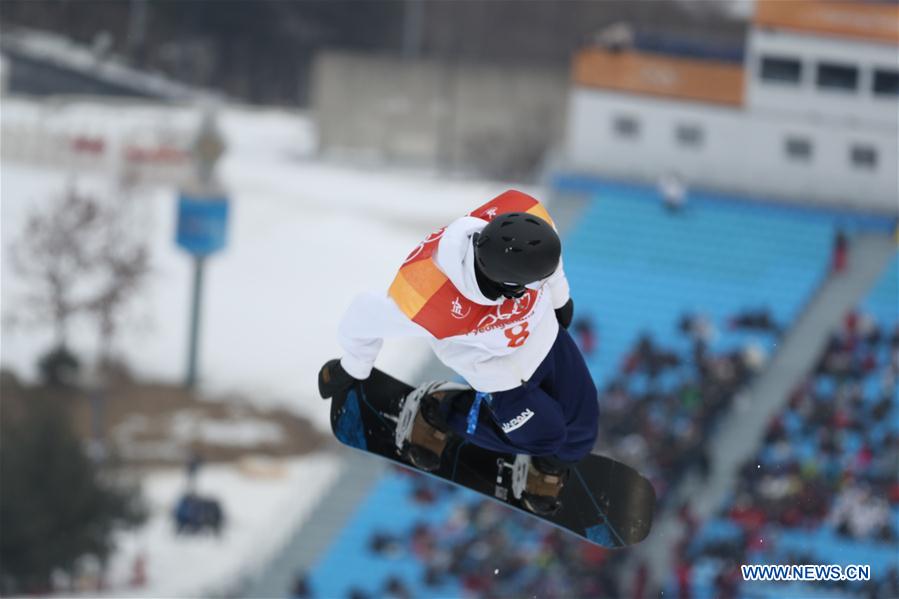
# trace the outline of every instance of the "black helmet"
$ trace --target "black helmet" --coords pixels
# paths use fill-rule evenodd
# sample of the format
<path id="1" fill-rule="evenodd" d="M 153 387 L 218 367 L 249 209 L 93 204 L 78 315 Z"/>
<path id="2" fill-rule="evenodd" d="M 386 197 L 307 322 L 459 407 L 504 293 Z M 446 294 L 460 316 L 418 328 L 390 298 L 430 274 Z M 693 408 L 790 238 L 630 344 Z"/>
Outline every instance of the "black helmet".
<path id="1" fill-rule="evenodd" d="M 531 214 L 522 212 L 511 212 L 502 214 L 493 219 L 480 233 L 474 242 L 475 260 L 481 272 L 491 281 L 509 286 L 521 287 L 548 277 L 557 269 L 561 254 L 561 242 L 554 228 L 544 220 Z"/>

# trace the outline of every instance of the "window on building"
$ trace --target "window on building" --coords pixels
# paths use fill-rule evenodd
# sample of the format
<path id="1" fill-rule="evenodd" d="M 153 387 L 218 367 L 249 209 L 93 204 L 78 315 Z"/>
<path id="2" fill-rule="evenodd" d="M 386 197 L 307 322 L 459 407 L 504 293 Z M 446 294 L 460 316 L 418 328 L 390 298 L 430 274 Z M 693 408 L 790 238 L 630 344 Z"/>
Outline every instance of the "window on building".
<path id="1" fill-rule="evenodd" d="M 613 121 L 613 127 L 614 131 L 618 137 L 632 139 L 639 136 L 640 127 L 639 122 L 636 118 L 629 116 L 616 116 Z"/>
<path id="2" fill-rule="evenodd" d="M 856 91 L 858 83 L 858 68 L 854 66 L 844 64 L 828 63 L 819 63 L 817 67 L 817 87 L 824 89 L 828 89 L 848 91 Z"/>
<path id="3" fill-rule="evenodd" d="M 883 95 L 894 96 L 899 95 L 899 71 L 884 69 L 875 69 L 874 73 L 873 90 L 874 94 L 879 95 Z"/>
<path id="4" fill-rule="evenodd" d="M 877 165 L 878 154 L 875 147 L 868 145 L 859 144 L 851 146 L 850 151 L 850 159 L 853 166 L 860 169 L 875 169 Z"/>
<path id="5" fill-rule="evenodd" d="M 676 126 L 675 133 L 675 138 L 679 145 L 687 147 L 697 148 L 702 146 L 704 139 L 704 131 L 698 125 L 688 124 L 681 124 Z"/>
<path id="6" fill-rule="evenodd" d="M 788 158 L 797 162 L 809 162 L 812 157 L 812 146 L 811 142 L 808 138 L 800 137 L 788 137 L 785 141 L 785 152 Z"/>
<path id="7" fill-rule="evenodd" d="M 760 73 L 763 80 L 772 82 L 776 82 L 798 84 L 801 78 L 802 65 L 799 59 L 779 56 L 762 56 Z"/>

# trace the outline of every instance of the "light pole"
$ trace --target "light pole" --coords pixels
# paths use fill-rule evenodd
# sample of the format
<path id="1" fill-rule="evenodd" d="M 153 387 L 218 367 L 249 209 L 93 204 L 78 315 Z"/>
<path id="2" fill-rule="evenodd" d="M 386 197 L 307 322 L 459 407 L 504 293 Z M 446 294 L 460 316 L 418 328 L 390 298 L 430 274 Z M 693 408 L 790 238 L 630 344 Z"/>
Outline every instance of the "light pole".
<path id="1" fill-rule="evenodd" d="M 198 363 L 204 267 L 207 257 L 224 248 L 226 240 L 229 200 L 224 190 L 214 176 L 215 165 L 225 150 L 225 144 L 217 128 L 214 112 L 208 110 L 204 115 L 199 131 L 192 148 L 193 180 L 179 195 L 176 243 L 192 256 L 194 268 L 190 314 L 188 354 L 185 387 L 191 389 L 195 387 L 198 379 Z"/>

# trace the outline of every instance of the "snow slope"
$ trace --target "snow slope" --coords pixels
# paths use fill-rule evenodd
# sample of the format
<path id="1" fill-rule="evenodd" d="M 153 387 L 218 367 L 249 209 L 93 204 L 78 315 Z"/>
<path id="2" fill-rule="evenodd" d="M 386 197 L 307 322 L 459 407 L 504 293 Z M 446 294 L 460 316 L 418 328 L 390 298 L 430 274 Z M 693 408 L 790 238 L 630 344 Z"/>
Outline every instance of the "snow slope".
<path id="1" fill-rule="evenodd" d="M 140 530 L 118 534 L 118 549 L 110 562 L 107 582 L 110 596 L 137 596 L 158 598 L 220 595 L 228 595 L 280 548 L 284 545 L 295 526 L 309 515 L 321 494 L 334 482 L 340 469 L 337 457 L 318 455 L 285 462 L 279 476 L 254 477 L 236 465 L 206 466 L 199 471 L 196 490 L 200 495 L 219 498 L 227 522 L 222 536 L 204 535 L 176 535 L 171 516 L 174 507 L 185 488 L 186 479 L 183 470 L 167 470 L 150 473 L 143 480 L 144 497 L 150 511 L 149 521 Z M 143 556 L 146 575 L 145 586 L 131 587 L 134 563 L 138 556 Z M 276 463 L 274 473 L 279 474 Z"/>

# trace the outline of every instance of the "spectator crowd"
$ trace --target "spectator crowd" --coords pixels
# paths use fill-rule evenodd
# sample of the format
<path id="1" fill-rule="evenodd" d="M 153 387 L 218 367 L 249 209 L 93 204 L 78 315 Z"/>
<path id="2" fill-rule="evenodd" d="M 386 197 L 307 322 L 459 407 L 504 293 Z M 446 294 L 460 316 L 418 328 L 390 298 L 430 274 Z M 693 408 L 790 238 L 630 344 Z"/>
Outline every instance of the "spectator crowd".
<path id="1" fill-rule="evenodd" d="M 621 552 L 608 551 L 586 542 L 573 542 L 569 535 L 550 525 L 535 522 L 531 517 L 511 511 L 507 507 L 434 479 L 399 469 L 400 475 L 412 477 L 411 499 L 417 503 L 435 507 L 452 503 L 453 507 L 450 517 L 438 524 L 420 522 L 403 532 L 388 529 L 372 532 L 368 542 L 368 550 L 382 558 L 394 561 L 414 559 L 423 566 L 420 583 L 436 597 L 450 585 L 459 585 L 466 596 L 502 597 L 593 597 L 621 595 L 616 578 L 616 572 L 625 555 Z M 383 597 L 405 599 L 415 596 L 408 581 L 404 582 L 396 575 L 386 579 L 380 592 L 373 596 L 355 588 L 350 595 L 356 599 Z"/>
<path id="2" fill-rule="evenodd" d="M 600 392 L 600 409 L 599 452 L 613 456 L 632 465 L 652 480 L 660 501 L 664 502 L 666 495 L 686 472 L 694 470 L 704 476 L 710 467 L 705 445 L 721 414 L 728 408 L 739 391 L 749 382 L 764 360 L 762 348 L 777 339 L 780 330 L 766 309 L 741 312 L 728 319 L 723 335 L 741 335 L 741 343 L 730 344 L 730 349 L 712 350 L 713 342 L 719 335 L 713 323 L 703 315 L 683 314 L 677 325 L 680 344 L 675 347 L 663 347 L 648 334 L 643 334 L 624 358 L 617 373 Z"/>
<path id="3" fill-rule="evenodd" d="M 736 597 L 741 583 L 739 564 L 763 563 L 796 564 L 832 563 L 833 556 L 857 554 L 859 547 L 868 547 L 875 555 L 893 556 L 892 560 L 873 568 L 871 582 L 821 582 L 856 597 L 899 597 L 896 546 L 899 541 L 899 404 L 896 381 L 899 376 L 899 323 L 890 328 L 854 311 L 847 316 L 841 330 L 831 337 L 812 375 L 794 390 L 785 409 L 772 420 L 757 456 L 743 465 L 735 491 L 719 515 L 695 536 L 688 530 L 674 584 L 683 596 L 691 596 L 693 583 L 702 583 L 692 575 L 696 569 L 712 572 L 705 576 L 717 598 Z M 792 543 L 793 538 L 818 540 Z"/>

